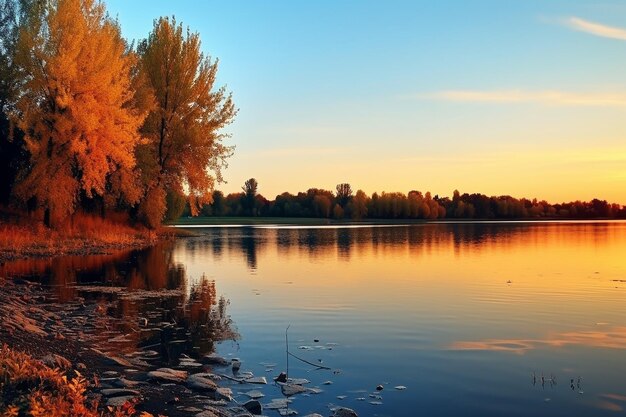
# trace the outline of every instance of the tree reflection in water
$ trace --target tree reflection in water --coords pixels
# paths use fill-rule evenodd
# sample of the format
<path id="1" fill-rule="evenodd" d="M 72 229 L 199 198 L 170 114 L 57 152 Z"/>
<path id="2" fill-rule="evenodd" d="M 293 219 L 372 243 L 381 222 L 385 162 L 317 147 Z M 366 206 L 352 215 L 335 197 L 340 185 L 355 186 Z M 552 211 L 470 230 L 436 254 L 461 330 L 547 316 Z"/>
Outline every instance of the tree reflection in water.
<path id="1" fill-rule="evenodd" d="M 83 338 L 102 351 L 130 354 L 142 348 L 159 352 L 158 357 L 168 363 L 175 362 L 182 353 L 197 357 L 214 351 L 216 342 L 227 340 L 237 340 L 239 336 L 227 312 L 229 301 L 223 297 L 218 297 L 215 282 L 203 276 L 196 280 L 189 278 L 183 265 L 175 263 L 173 257 L 173 242 L 162 242 L 154 246 L 143 250 L 102 255 L 82 256 L 67 256 L 49 259 L 35 259 L 11 262 L 0 266 L 0 275 L 12 277 L 24 277 L 50 286 L 54 294 L 51 301 L 64 305 Z"/>

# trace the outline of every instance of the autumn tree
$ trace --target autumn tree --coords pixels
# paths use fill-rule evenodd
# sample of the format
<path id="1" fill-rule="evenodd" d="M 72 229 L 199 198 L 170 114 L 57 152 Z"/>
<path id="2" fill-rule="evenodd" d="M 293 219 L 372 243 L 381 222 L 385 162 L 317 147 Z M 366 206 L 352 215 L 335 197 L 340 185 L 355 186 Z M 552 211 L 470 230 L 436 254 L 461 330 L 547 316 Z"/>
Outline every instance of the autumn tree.
<path id="1" fill-rule="evenodd" d="M 203 204 L 211 201 L 211 192 L 216 182 L 223 182 L 221 171 L 226 165 L 226 159 L 232 154 L 233 148 L 223 144 L 223 140 L 229 136 L 221 130 L 233 121 L 236 111 L 231 94 L 227 93 L 225 87 L 215 88 L 218 61 L 204 56 L 198 34 L 187 31 L 173 19 L 161 18 L 155 22 L 150 36 L 139 45 L 140 68 L 153 92 L 156 106 L 149 114 L 141 130 L 146 140 L 137 150 L 137 155 L 142 171 L 142 178 L 147 190 L 146 196 L 140 206 L 140 212 L 150 226 L 157 226 L 164 216 L 166 190 L 186 192 L 190 197 L 191 211 L 194 216 Z"/>
<path id="2" fill-rule="evenodd" d="M 22 147 L 13 139 L 8 115 L 13 95 L 13 85 L 16 79 L 15 68 L 13 61 L 18 23 L 18 3 L 14 0 L 0 0 L 0 179 L 0 202 L 7 204 L 17 172 L 15 168 L 15 160 Z"/>
<path id="3" fill-rule="evenodd" d="M 22 21 L 16 47 L 15 60 L 25 81 L 20 89 L 13 120 L 24 133 L 24 140 L 30 156 L 30 168 L 16 187 L 16 194 L 24 200 L 35 199 L 37 205 L 45 209 L 45 220 L 60 219 L 72 213 L 80 197 L 90 198 L 110 196 L 131 204 L 136 202 L 140 196 L 133 172 L 135 165 L 134 149 L 139 139 L 138 130 L 146 115 L 134 107 L 131 74 L 135 59 L 121 36 L 119 25 L 107 16 L 104 5 L 93 0 L 51 0 L 41 17 L 32 14 Z"/>

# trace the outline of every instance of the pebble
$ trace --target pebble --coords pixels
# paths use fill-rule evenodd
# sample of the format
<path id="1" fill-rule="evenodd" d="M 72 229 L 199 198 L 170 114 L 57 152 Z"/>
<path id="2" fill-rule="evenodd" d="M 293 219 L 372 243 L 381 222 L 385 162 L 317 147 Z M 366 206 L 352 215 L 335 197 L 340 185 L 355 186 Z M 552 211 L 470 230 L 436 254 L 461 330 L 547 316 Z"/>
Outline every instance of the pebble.
<path id="1" fill-rule="evenodd" d="M 132 396 L 116 396 L 118 397 L 113 397 L 108 399 L 106 405 L 112 407 L 122 407 L 126 402 L 131 401 L 136 397 Z"/>
<path id="2" fill-rule="evenodd" d="M 112 388 L 108 389 L 103 389 L 99 392 L 103 395 L 107 397 L 132 396 L 136 396 L 139 395 L 139 391 L 123 388 Z"/>

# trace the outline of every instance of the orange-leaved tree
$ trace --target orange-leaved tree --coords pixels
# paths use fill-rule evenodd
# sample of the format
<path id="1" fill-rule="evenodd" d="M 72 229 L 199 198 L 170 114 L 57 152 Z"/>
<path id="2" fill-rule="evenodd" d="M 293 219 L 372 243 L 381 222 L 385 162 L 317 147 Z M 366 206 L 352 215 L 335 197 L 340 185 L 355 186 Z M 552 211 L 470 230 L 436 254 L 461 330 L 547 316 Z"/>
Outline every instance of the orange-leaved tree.
<path id="1" fill-rule="evenodd" d="M 136 203 L 141 195 L 134 171 L 136 164 L 134 150 L 140 139 L 138 131 L 144 120 L 147 112 L 137 107 L 133 87 L 133 68 L 136 64 L 136 57 L 129 49 L 121 35 L 119 25 L 107 16 L 104 4 L 93 0 L 50 0 L 41 15 L 26 17 L 20 28 L 16 51 L 16 59 L 25 81 L 20 91 L 13 117 L 18 126 L 24 131 L 26 145 L 31 157 L 29 168 L 16 188 L 16 194 L 24 200 L 33 199 L 45 210 L 46 221 L 61 219 L 72 213 L 81 198 L 92 199 L 98 197 L 130 204 Z"/>
<path id="2" fill-rule="evenodd" d="M 147 193 L 140 205 L 140 214 L 148 225 L 155 227 L 161 222 L 165 212 L 165 199 L 167 191 L 189 194 L 191 211 L 195 215 L 203 204 L 211 202 L 211 192 L 216 182 L 222 182 L 221 169 L 226 166 L 226 160 L 232 153 L 233 147 L 224 145 L 223 140 L 229 136 L 221 130 L 232 122 L 237 112 L 230 93 L 224 87 L 214 88 L 219 62 L 203 55 L 198 33 L 183 32 L 183 27 L 173 19 L 161 18 L 154 23 L 153 31 L 138 47 L 141 69 L 155 95 L 156 107 L 147 117 L 141 131 L 146 141 L 137 148 L 137 156 L 142 172 L 142 176 Z"/>

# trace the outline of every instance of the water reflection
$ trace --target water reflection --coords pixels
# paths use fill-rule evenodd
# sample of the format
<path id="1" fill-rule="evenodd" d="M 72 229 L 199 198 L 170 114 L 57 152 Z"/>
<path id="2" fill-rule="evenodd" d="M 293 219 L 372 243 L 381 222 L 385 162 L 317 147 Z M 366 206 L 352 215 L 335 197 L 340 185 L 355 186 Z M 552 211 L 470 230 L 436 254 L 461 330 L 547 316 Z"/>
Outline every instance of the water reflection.
<path id="1" fill-rule="evenodd" d="M 223 297 L 218 297 L 215 282 L 204 276 L 192 278 L 187 275 L 184 265 L 174 262 L 173 254 L 174 242 L 162 242 L 155 246 L 144 250 L 92 256 L 68 256 L 49 259 L 33 259 L 10 262 L 0 266 L 0 275 L 11 277 L 18 276 L 38 281 L 53 288 L 53 302 L 63 303 L 70 316 L 68 320 L 81 326 L 85 339 L 90 339 L 100 350 L 130 353 L 142 347 L 157 351 L 161 360 L 171 364 L 183 353 L 194 357 L 213 352 L 217 342 L 225 340 L 236 340 L 239 336 L 227 311 L 229 301 Z"/>
<path id="2" fill-rule="evenodd" d="M 426 254 L 451 248 L 456 256 L 496 247 L 500 250 L 513 250 L 521 246 L 536 246 L 551 241 L 571 242 L 572 234 L 592 241 L 597 245 L 608 244 L 617 234 L 626 229 L 626 223 L 612 223 L 576 224 L 552 222 L 538 223 L 496 223 L 451 223 L 393 227 L 334 227 L 272 228 L 267 227 L 213 228 L 203 230 L 204 237 L 186 240 L 185 247 L 190 254 L 209 249 L 218 261 L 226 248 L 232 254 L 242 255 L 250 271 L 258 270 L 258 258 L 275 248 L 279 254 L 287 256 L 304 253 L 311 259 L 322 258 L 333 252 L 339 260 L 350 261 L 353 255 L 367 251 L 386 253 L 408 250 L 412 255 Z"/>
<path id="3" fill-rule="evenodd" d="M 578 345 L 597 348 L 626 349 L 626 327 L 614 327 L 604 331 L 600 330 L 579 331 L 559 333 L 544 339 L 487 339 L 479 341 L 462 341 L 454 342 L 449 348 L 453 350 L 474 350 L 497 351 L 505 351 L 519 354 L 523 354 L 533 349 L 549 346 L 552 347 L 564 347 L 572 345 Z"/>
<path id="4" fill-rule="evenodd" d="M 294 345 L 332 342 L 332 350 L 302 350 L 302 356 L 343 370 L 331 376 L 290 364 L 290 372 L 311 380 L 311 387 L 332 379 L 333 385 L 318 396 L 298 397 L 298 410 L 302 415 L 320 411 L 319 404 L 337 403 L 337 395 L 346 396 L 340 404 L 353 408 L 361 415 L 414 416 L 417 410 L 429 416 L 465 415 L 470 416 L 586 415 L 605 416 L 624 407 L 623 376 L 626 371 L 626 222 L 605 223 L 536 223 L 426 224 L 402 227 L 327 228 L 224 228 L 196 229 L 200 235 L 140 252 L 6 264 L 0 269 L 4 275 L 32 274 L 55 286 L 59 298 L 76 308 L 104 346 L 121 346 L 128 351 L 138 346 L 159 351 L 164 361 L 173 361 L 183 351 L 192 356 L 213 350 L 216 340 L 238 337 L 228 314 L 232 314 L 245 337 L 242 342 L 219 344 L 220 354 L 242 357 L 250 371 L 258 375 L 267 373 L 263 363 L 276 363 L 275 373 L 284 366 L 285 327 L 290 324 Z M 357 399 L 383 382 L 389 382 L 382 393 L 384 404 L 375 405 Z M 545 391 L 540 383 L 528 384 L 533 372 L 545 376 Z M 552 388 L 553 373 L 562 383 Z M 398 385 L 409 387 L 401 392 L 390 388 Z M 218 291 L 233 301 L 218 297 Z M 85 301 L 86 311 L 79 311 Z"/>

